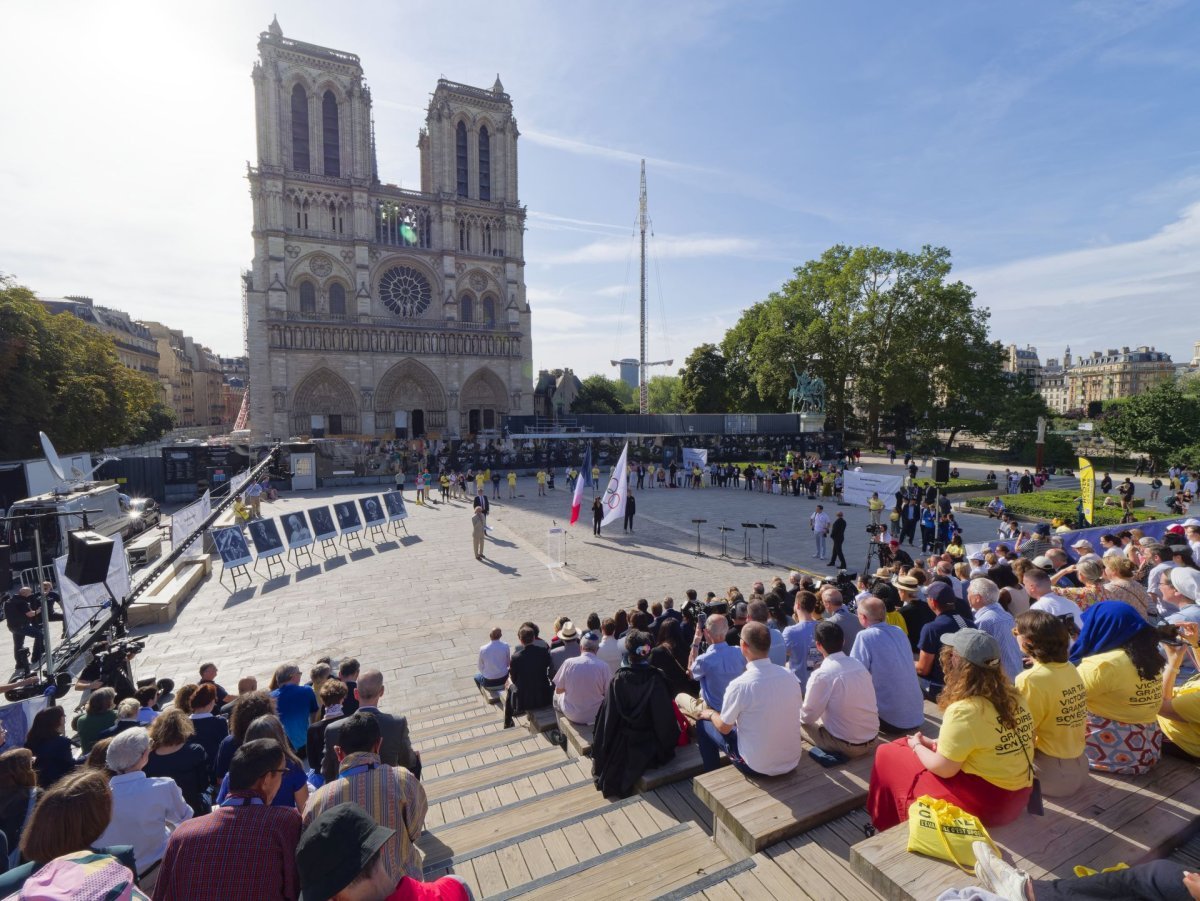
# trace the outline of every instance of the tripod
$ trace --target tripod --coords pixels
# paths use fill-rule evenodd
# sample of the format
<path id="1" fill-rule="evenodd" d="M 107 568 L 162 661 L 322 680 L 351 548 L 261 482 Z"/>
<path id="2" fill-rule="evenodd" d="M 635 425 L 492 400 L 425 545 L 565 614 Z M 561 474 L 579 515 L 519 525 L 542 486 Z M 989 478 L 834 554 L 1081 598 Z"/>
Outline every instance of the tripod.
<path id="1" fill-rule="evenodd" d="M 877 541 L 873 540 L 868 542 L 868 547 L 866 560 L 864 564 L 863 572 L 864 576 L 874 572 L 878 569 L 885 565 L 882 552 L 882 545 Z M 872 561 L 875 561 L 875 566 L 872 565 Z"/>

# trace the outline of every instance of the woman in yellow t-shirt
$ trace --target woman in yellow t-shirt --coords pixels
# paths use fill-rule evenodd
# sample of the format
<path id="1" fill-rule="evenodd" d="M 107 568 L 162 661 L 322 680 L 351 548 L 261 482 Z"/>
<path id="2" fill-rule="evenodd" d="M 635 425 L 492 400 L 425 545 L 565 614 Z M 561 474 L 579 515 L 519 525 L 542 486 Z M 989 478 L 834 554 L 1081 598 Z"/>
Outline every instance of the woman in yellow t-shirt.
<path id="1" fill-rule="evenodd" d="M 1103 601 L 1089 607 L 1082 615 L 1082 629 L 1070 652 L 1070 661 L 1076 665 L 1087 692 L 1088 719 L 1086 751 L 1091 769 L 1125 775 L 1138 775 L 1149 771 L 1160 759 L 1163 736 L 1156 719 L 1164 697 L 1160 677 L 1166 663 L 1158 649 L 1159 635 L 1132 606 L 1121 601 Z"/>
<path id="2" fill-rule="evenodd" d="M 915 799 L 924 795 L 949 801 L 976 816 L 987 826 L 998 826 L 1014 821 L 1026 807 L 1033 783 L 1033 720 L 1019 694 L 1008 682 L 1001 665 L 999 643 L 982 630 L 966 628 L 942 636 L 941 660 L 946 683 L 938 702 L 943 711 L 943 723 L 936 742 L 919 733 L 878 747 L 871 775 L 867 807 L 876 830 L 888 829 L 907 819 L 909 807 Z"/>
<path id="3" fill-rule="evenodd" d="M 1164 645 L 1167 661 L 1162 677 L 1163 691 L 1162 705 L 1157 720 L 1164 734 L 1164 751 L 1194 760 L 1200 759 L 1200 674 L 1193 676 L 1176 690 L 1175 683 L 1182 665 L 1188 653 L 1188 648 L 1183 645 L 1168 644 Z M 1196 648 L 1200 632 L 1200 626 L 1192 622 L 1180 622 L 1179 626 L 1180 636 L 1192 650 Z M 1200 582 L 1200 573 L 1191 570 L 1183 572 Z"/>
<path id="4" fill-rule="evenodd" d="M 1075 667 L 1069 663 L 1070 633 L 1062 620 L 1044 611 L 1030 610 L 1017 617 L 1015 630 L 1022 652 L 1033 660 L 1033 667 L 1016 675 L 1016 686 L 1032 715 L 1035 735 L 1034 765 L 1042 794 L 1051 797 L 1071 796 L 1082 787 L 1088 776 L 1088 759 L 1085 752 L 1087 725 L 1086 689 Z"/>

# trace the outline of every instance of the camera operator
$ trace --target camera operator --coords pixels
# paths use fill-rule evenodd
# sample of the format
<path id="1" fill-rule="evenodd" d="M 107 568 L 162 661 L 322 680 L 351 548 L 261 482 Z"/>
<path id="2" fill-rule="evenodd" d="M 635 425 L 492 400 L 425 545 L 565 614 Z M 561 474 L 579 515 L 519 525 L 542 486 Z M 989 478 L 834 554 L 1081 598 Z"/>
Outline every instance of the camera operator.
<path id="1" fill-rule="evenodd" d="M 897 562 L 906 568 L 911 568 L 914 564 L 912 557 L 901 547 L 900 542 L 896 539 L 892 539 L 888 544 L 890 551 L 890 560 L 887 566 Z"/>
<path id="2" fill-rule="evenodd" d="M 28 671 L 30 666 L 30 658 L 25 646 L 25 640 L 28 636 L 34 639 L 33 658 L 35 663 L 43 656 L 44 636 L 39 621 L 40 615 L 40 604 L 35 604 L 31 588 L 22 585 L 17 594 L 7 595 L 4 601 L 4 614 L 8 628 L 12 636 L 14 658 L 17 670 Z"/>
<path id="3" fill-rule="evenodd" d="M 126 639 L 114 643 L 98 642 L 93 645 L 90 654 L 91 658 L 80 673 L 75 685 L 77 691 L 93 691 L 103 687 L 112 687 L 116 692 L 116 702 L 133 697 L 137 690 L 132 678 L 130 662 L 143 647 L 141 643 Z"/>

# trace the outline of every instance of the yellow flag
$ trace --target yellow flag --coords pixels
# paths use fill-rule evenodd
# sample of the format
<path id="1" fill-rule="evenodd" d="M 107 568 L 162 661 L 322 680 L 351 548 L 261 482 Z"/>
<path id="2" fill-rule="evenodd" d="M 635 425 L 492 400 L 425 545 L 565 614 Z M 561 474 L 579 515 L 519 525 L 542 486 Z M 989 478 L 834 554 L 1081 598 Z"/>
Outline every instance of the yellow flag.
<path id="1" fill-rule="evenodd" d="M 1094 468 L 1091 462 L 1086 458 L 1080 457 L 1078 461 L 1082 501 L 1082 515 L 1088 526 L 1093 524 L 1095 493 L 1095 485 Z"/>

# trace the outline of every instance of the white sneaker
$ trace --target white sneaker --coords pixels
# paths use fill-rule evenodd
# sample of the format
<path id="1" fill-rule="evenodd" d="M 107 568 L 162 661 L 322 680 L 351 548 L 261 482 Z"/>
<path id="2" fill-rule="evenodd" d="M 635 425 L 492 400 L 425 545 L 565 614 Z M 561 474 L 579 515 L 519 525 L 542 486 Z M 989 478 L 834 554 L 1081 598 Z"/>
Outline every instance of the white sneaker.
<path id="1" fill-rule="evenodd" d="M 1026 887 L 1030 877 L 1022 871 L 1003 861 L 986 841 L 974 841 L 971 846 L 976 857 L 975 874 L 985 889 L 1009 901 L 1027 901 Z"/>

